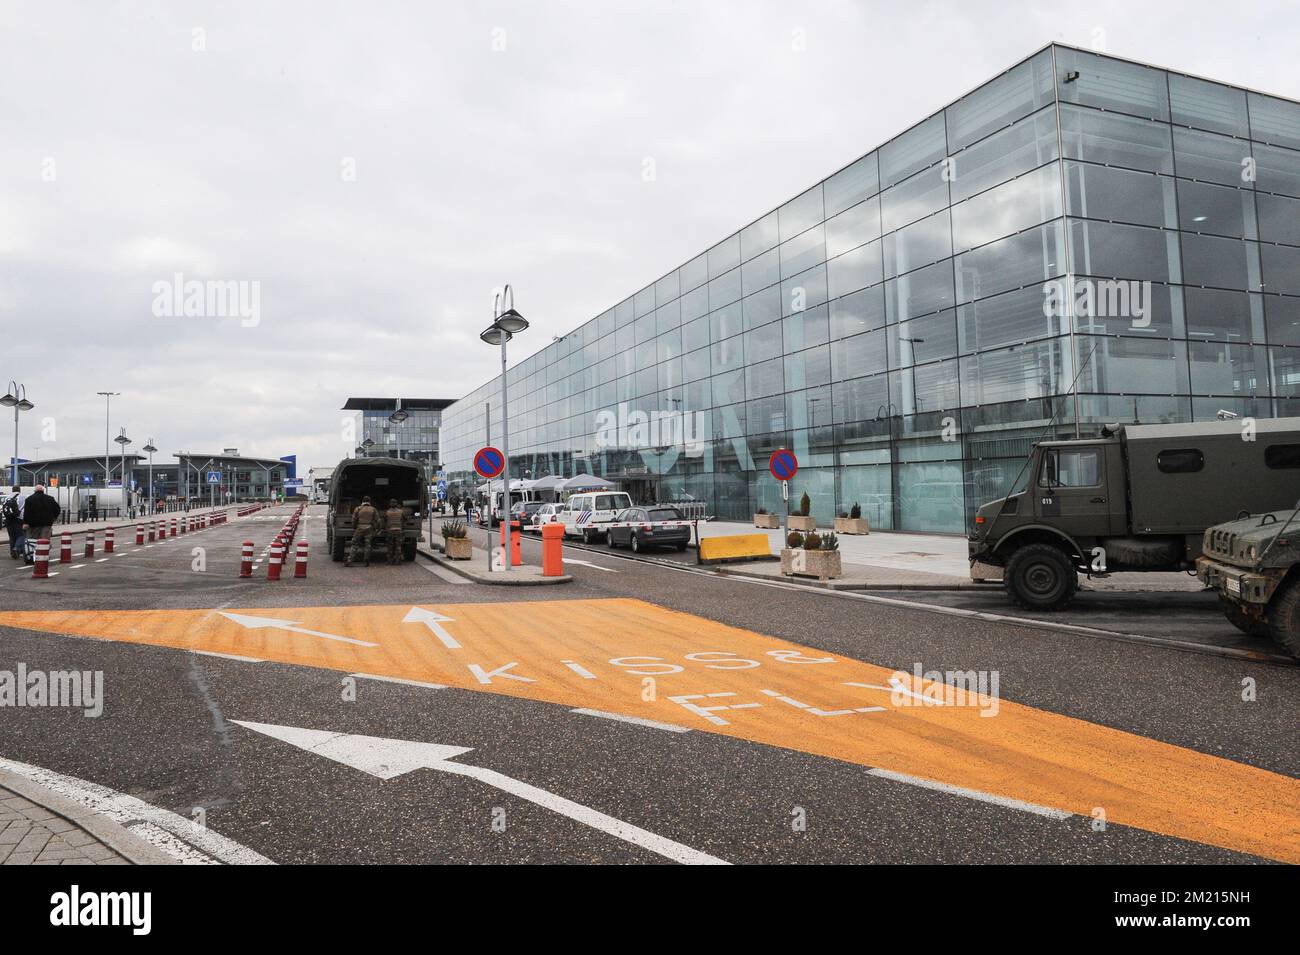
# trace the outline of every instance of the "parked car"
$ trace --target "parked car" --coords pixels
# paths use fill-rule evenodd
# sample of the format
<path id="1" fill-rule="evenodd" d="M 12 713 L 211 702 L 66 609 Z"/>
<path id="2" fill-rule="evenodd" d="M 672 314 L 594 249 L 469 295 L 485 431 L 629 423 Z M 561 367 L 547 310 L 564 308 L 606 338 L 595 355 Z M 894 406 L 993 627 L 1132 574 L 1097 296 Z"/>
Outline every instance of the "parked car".
<path id="1" fill-rule="evenodd" d="M 612 521 L 619 512 L 633 506 L 630 496 L 624 491 L 573 494 L 567 501 L 561 514 L 566 536 L 580 536 L 584 542 L 589 544 L 604 534 L 604 525 Z"/>
<path id="2" fill-rule="evenodd" d="M 531 523 L 525 526 L 526 529 L 540 534 L 543 524 L 560 522 L 563 505 L 556 503 L 544 503 L 533 513 Z"/>
<path id="3" fill-rule="evenodd" d="M 521 530 L 531 529 L 534 515 L 544 505 L 540 501 L 519 501 L 514 504 L 511 510 L 511 522 L 519 521 Z"/>
<path id="4" fill-rule="evenodd" d="M 691 540 L 691 526 L 686 523 L 666 525 L 662 522 L 686 521 L 679 510 L 670 506 L 630 507 L 618 513 L 615 523 L 607 528 L 607 544 L 611 549 L 625 544 L 634 552 L 640 552 L 651 547 L 672 547 L 679 551 L 684 551 Z"/>

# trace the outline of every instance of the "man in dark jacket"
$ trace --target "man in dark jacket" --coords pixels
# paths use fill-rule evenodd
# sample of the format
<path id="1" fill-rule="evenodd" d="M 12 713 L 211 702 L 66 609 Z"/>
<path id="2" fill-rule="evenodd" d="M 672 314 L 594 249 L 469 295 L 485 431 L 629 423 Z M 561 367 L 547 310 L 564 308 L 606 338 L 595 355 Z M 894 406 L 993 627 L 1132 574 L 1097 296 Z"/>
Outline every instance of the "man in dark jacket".
<path id="1" fill-rule="evenodd" d="M 38 484 L 35 488 L 33 494 L 27 498 L 24 506 L 23 521 L 28 537 L 33 540 L 50 539 L 53 525 L 60 513 L 60 506 L 54 499 L 45 493 L 44 486 Z"/>
<path id="2" fill-rule="evenodd" d="M 8 537 L 11 558 L 22 558 L 25 545 L 25 535 L 23 531 L 23 508 L 24 500 L 19 486 L 15 485 L 10 496 L 5 498 L 0 507 Z"/>

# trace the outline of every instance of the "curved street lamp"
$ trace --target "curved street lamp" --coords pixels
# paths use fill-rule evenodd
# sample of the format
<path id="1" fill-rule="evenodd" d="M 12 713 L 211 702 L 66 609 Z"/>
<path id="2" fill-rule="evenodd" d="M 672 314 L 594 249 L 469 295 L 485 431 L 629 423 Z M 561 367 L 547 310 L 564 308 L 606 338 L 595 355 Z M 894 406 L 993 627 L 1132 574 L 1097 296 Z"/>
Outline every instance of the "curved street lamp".
<path id="1" fill-rule="evenodd" d="M 133 442 L 126 436 L 125 428 L 121 428 L 118 436 L 113 439 L 120 447 L 120 463 L 121 484 L 123 491 L 123 507 L 125 508 L 126 497 L 128 493 L 125 468 L 125 462 L 126 446 Z"/>
<path id="2" fill-rule="evenodd" d="M 154 504 L 155 500 L 153 487 L 152 466 L 152 459 L 153 455 L 158 449 L 154 446 L 152 437 L 150 437 L 146 445 L 141 449 L 149 455 L 148 474 L 148 486 L 149 490 L 148 505 L 148 513 L 154 513 Z"/>
<path id="3" fill-rule="evenodd" d="M 514 307 L 513 290 L 508 282 L 502 290 L 494 295 L 492 324 L 479 335 L 486 344 L 499 346 L 501 351 L 502 431 L 502 452 L 504 460 L 504 484 L 502 514 L 503 526 L 503 541 L 507 541 L 511 507 L 511 486 L 508 429 L 507 345 L 514 335 L 529 329 L 529 323 Z M 511 564 L 507 543 L 503 568 L 509 571 Z M 503 312 L 502 307 L 508 295 L 510 305 Z"/>
<path id="4" fill-rule="evenodd" d="M 12 465 L 12 486 L 19 486 L 18 471 L 18 435 L 19 415 L 20 411 L 31 411 L 35 405 L 27 399 L 24 385 L 11 380 L 4 396 L 0 398 L 0 405 L 14 408 L 14 449 Z"/>

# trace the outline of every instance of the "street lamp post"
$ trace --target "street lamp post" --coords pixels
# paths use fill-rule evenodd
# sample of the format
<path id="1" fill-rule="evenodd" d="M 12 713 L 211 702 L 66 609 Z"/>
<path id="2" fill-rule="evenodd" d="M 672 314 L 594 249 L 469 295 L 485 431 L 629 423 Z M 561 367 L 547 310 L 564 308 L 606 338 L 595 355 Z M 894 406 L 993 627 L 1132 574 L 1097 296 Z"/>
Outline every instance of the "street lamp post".
<path id="1" fill-rule="evenodd" d="M 503 567 L 508 571 L 511 565 L 509 546 L 509 528 L 511 505 L 511 486 L 508 429 L 507 343 L 516 334 L 525 331 L 529 326 L 527 320 L 514 309 L 512 287 L 507 282 L 502 291 L 494 295 L 493 310 L 493 323 L 481 333 L 480 337 L 486 344 L 499 345 L 501 357 L 502 423 L 502 451 L 504 462 L 503 515 Z M 500 310 L 508 294 L 510 303 L 505 311 Z M 489 481 L 489 508 L 491 487 Z"/>
<path id="2" fill-rule="evenodd" d="M 105 488 L 106 490 L 111 476 L 110 451 L 110 442 L 109 438 L 110 432 L 109 411 L 111 404 L 111 397 L 118 396 L 121 394 L 107 391 L 99 391 L 98 395 L 105 397 L 106 401 L 105 440 Z"/>
<path id="3" fill-rule="evenodd" d="M 123 510 L 125 510 L 128 492 L 126 479 L 125 462 L 126 447 L 132 442 L 127 436 L 124 428 L 121 428 L 118 436 L 113 439 L 120 446 L 121 474 L 121 482 L 123 493 Z"/>
<path id="4" fill-rule="evenodd" d="M 153 455 L 158 449 L 154 446 L 152 437 L 149 437 L 147 444 L 141 449 L 149 454 L 148 472 L 148 513 L 153 514 L 155 497 L 153 485 L 152 460 Z"/>
<path id="5" fill-rule="evenodd" d="M 14 408 L 14 449 L 12 465 L 12 486 L 19 486 L 18 469 L 18 446 L 19 412 L 32 410 L 34 404 L 27 399 L 24 385 L 11 380 L 5 395 L 0 400 L 0 405 Z"/>

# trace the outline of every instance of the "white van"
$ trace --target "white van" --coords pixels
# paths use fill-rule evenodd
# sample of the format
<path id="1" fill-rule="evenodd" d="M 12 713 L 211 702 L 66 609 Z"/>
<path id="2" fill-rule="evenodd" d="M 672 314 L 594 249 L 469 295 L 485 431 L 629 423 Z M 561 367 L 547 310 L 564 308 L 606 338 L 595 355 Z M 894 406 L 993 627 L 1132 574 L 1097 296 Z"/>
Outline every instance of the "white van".
<path id="1" fill-rule="evenodd" d="M 574 494 L 565 503 L 561 518 L 566 536 L 580 536 L 584 543 L 590 543 L 604 534 L 600 525 L 614 521 L 618 513 L 633 506 L 629 493 L 618 491 L 604 491 Z"/>

